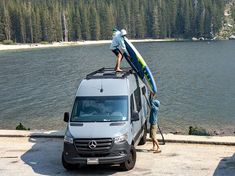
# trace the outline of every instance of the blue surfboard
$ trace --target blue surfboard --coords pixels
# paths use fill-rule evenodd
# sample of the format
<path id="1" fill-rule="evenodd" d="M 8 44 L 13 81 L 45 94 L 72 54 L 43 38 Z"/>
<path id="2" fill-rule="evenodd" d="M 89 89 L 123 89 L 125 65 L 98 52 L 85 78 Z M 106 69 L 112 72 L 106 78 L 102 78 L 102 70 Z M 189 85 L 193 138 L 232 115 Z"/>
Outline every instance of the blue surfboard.
<path id="1" fill-rule="evenodd" d="M 153 76 L 149 68 L 143 58 L 138 51 L 134 46 L 128 39 L 127 37 L 124 37 L 124 42 L 126 46 L 126 48 L 130 56 L 130 60 L 129 58 L 126 58 L 127 61 L 130 65 L 136 72 L 138 75 L 143 81 L 145 83 L 152 93 L 156 94 L 157 92 L 157 87 Z"/>

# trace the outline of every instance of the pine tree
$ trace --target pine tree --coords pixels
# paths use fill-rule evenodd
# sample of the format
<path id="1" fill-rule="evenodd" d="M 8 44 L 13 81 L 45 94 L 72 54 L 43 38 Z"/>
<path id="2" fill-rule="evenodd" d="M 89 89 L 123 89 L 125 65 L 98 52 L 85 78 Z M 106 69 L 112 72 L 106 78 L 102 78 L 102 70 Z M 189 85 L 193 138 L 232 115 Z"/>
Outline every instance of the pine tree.
<path id="1" fill-rule="evenodd" d="M 136 18 L 136 38 L 144 38 L 145 32 L 144 33 L 145 29 L 144 14 L 143 5 L 142 7 L 139 3 L 136 10 L 135 8 L 136 11 L 139 11 L 139 13 L 137 13 Z"/>
<path id="2" fill-rule="evenodd" d="M 205 8 L 205 22 L 204 27 L 205 25 L 204 29 L 205 37 L 210 38 L 211 38 L 211 34 L 212 30 L 211 32 L 212 24 L 212 5 L 210 0 L 208 0 Z"/>
<path id="3" fill-rule="evenodd" d="M 136 38 L 136 20 L 135 16 L 136 18 L 136 13 L 137 13 L 134 7 L 136 6 L 135 0 L 131 0 L 131 3 L 130 8 L 131 6 L 130 13 L 130 19 L 129 24 L 130 22 L 129 36 L 132 38 Z"/>
<path id="4" fill-rule="evenodd" d="M 101 39 L 111 39 L 112 35 L 112 29 L 115 25 L 114 26 L 113 12 L 113 8 L 110 6 L 106 4 L 102 4 L 102 5 L 100 13 L 100 19 L 101 35 Z"/>
<path id="5" fill-rule="evenodd" d="M 81 24 L 81 33 L 82 39 L 87 40 L 91 39 L 90 38 L 90 33 L 89 24 L 88 15 L 88 11 L 87 7 L 83 7 L 83 9 L 81 6 L 80 10 Z"/>
<path id="6" fill-rule="evenodd" d="M 199 35 L 200 37 L 204 36 L 205 21 L 205 17 L 206 11 L 204 3 L 204 1 L 202 0 L 200 4 L 199 10 L 200 8 L 200 13 L 198 14 L 199 16 L 198 15 L 199 21 Z"/>
<path id="7" fill-rule="evenodd" d="M 185 0 L 184 5 L 184 10 L 183 14 L 184 20 L 184 31 L 183 29 L 184 37 L 186 38 L 191 37 L 191 19 L 190 21 L 191 17 L 190 4 L 191 1 Z"/>
<path id="8" fill-rule="evenodd" d="M 63 40 L 63 36 L 62 25 L 61 12 L 62 8 L 61 3 L 58 2 L 55 7 L 54 13 L 53 14 L 55 22 L 55 27 L 56 37 L 56 41 L 61 41 Z"/>
<path id="9" fill-rule="evenodd" d="M 213 8 L 212 17 L 212 30 L 213 34 L 216 34 L 218 31 L 219 33 L 219 31 L 222 26 L 223 17 L 224 7 L 224 3 L 220 1 L 219 2 L 221 3 L 217 4 L 219 3 L 213 3 L 213 5 L 212 10 Z"/>
<path id="10" fill-rule="evenodd" d="M 32 19 L 33 34 L 33 36 L 34 42 L 39 43 L 37 42 L 41 42 L 42 34 L 41 29 L 41 25 L 39 9 L 34 7 L 33 11 L 35 12 L 32 14 L 33 21 Z"/>
<path id="11" fill-rule="evenodd" d="M 159 24 L 158 8 L 157 5 L 155 5 L 152 10 L 152 14 L 150 15 L 152 15 L 151 28 L 151 36 L 154 38 L 159 38 L 160 33 Z"/>
<path id="12" fill-rule="evenodd" d="M 170 25 L 169 23 L 170 27 L 169 36 L 170 38 L 176 36 L 177 32 L 176 24 L 177 10 L 179 1 L 177 0 L 172 0 L 170 1 L 169 2 L 169 11 L 168 9 L 169 13 L 169 21 Z"/>
<path id="13" fill-rule="evenodd" d="M 99 20 L 96 10 L 97 9 L 93 6 L 91 6 L 90 9 L 90 26 L 91 40 L 99 40 L 100 36 L 100 31 Z"/>
<path id="14" fill-rule="evenodd" d="M 79 4 L 75 3 L 75 10 L 73 18 L 73 23 L 74 35 L 74 39 L 77 40 L 78 40 L 82 39 L 81 32 L 81 20 L 79 8 Z"/>
<path id="15" fill-rule="evenodd" d="M 2 3 L 3 7 L 3 18 L 4 28 L 4 32 L 6 40 L 10 40 L 11 38 L 11 23 L 10 16 L 7 4 L 7 0 L 3 0 L 3 5 Z"/>
<path id="16" fill-rule="evenodd" d="M 125 28 L 127 30 L 128 34 L 128 36 L 131 36 L 130 30 L 131 28 L 131 23 L 130 25 L 131 17 L 131 9 L 130 11 L 131 7 L 131 1 L 129 0 L 127 0 L 123 3 L 125 3 L 124 10 L 126 17 L 125 15 L 125 20 L 123 24 L 122 28 Z M 114 17 L 114 21 L 116 19 L 117 21 L 118 17 L 114 16 Z M 115 15 L 115 10 L 114 13 Z"/>
<path id="17" fill-rule="evenodd" d="M 2 14 L 3 11 L 3 7 L 2 9 L 3 5 L 2 7 L 0 2 L 0 42 L 4 40 L 5 38 L 4 29 L 3 16 L 3 12 Z"/>
<path id="18" fill-rule="evenodd" d="M 26 5 L 25 3 L 26 22 L 26 26 L 27 38 L 26 36 L 27 40 L 27 43 L 34 43 L 33 33 L 32 18 L 32 5 L 30 1 L 29 2 L 28 1 Z"/>
<path id="19" fill-rule="evenodd" d="M 117 26 L 119 29 L 123 28 L 127 28 L 127 24 L 126 19 L 127 19 L 126 14 L 124 8 L 126 7 L 122 5 L 124 4 L 122 3 L 118 3 L 116 8 L 118 9 L 116 9 L 117 13 Z"/>
<path id="20" fill-rule="evenodd" d="M 159 17 L 160 27 L 160 38 L 165 38 L 167 35 L 167 14 L 165 5 L 165 1 L 163 0 L 159 0 L 158 6 L 159 10 L 159 14 L 160 18 Z"/>
<path id="21" fill-rule="evenodd" d="M 9 12 L 10 16 L 11 26 L 11 38 L 14 42 L 18 42 L 19 30 L 18 16 L 17 11 L 14 10 L 16 9 L 11 9 Z"/>
<path id="22" fill-rule="evenodd" d="M 111 39 L 113 27 L 123 28 L 127 29 L 129 38 L 140 38 L 151 37 L 155 38 L 176 37 L 180 37 L 189 38 L 193 36 L 198 37 L 202 36 L 211 37 L 221 29 L 222 25 L 225 1 L 211 0 L 123 0 L 69 0 L 5 0 L 0 0 L 0 41 L 7 39 L 22 43 L 27 42 L 55 41 L 87 40 Z M 235 7 L 233 7 L 232 16 L 235 20 Z"/>

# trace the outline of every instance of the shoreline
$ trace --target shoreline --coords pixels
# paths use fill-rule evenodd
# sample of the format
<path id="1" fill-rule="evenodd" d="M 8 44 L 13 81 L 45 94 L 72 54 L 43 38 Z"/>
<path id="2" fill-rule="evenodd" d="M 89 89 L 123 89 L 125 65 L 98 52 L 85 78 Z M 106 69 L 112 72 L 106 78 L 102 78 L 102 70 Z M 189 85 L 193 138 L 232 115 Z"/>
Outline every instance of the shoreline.
<path id="1" fill-rule="evenodd" d="M 235 146 L 235 136 L 204 136 L 188 135 L 184 135 L 164 133 L 164 138 L 166 143 L 180 143 L 197 144 L 201 144 L 220 145 L 224 145 Z M 35 130 L 31 131 L 17 130 L 1 130 L 0 128 L 0 138 L 19 138 L 25 137 L 34 138 L 63 138 L 65 133 L 65 130 L 55 130 L 51 131 L 43 130 Z M 159 143 L 163 141 L 161 135 L 157 133 L 157 138 L 159 139 Z M 150 141 L 150 139 L 147 140 Z"/>
<path id="2" fill-rule="evenodd" d="M 89 40 L 87 41 L 83 40 L 85 41 L 67 42 L 54 42 L 46 44 L 36 43 L 31 43 L 33 44 L 28 43 L 24 44 L 16 43 L 17 44 L 8 45 L 0 44 L 0 51 L 15 50 L 28 49 L 45 48 L 51 48 L 62 47 L 77 46 L 94 45 L 107 44 L 111 43 L 111 40 L 103 40 L 93 41 Z M 163 42 L 180 41 L 185 41 L 181 39 L 130 39 L 130 41 L 134 43 L 143 42 Z"/>
<path id="3" fill-rule="evenodd" d="M 55 48 L 62 47 L 77 46 L 96 45 L 108 44 L 111 43 L 111 40 L 81 40 L 79 41 L 61 42 L 56 42 L 48 43 L 42 44 L 44 43 L 28 43 L 22 44 L 24 43 L 16 43 L 8 45 L 0 43 L 0 51 L 17 50 L 29 49 L 46 48 Z M 159 42 L 185 42 L 189 41 L 196 42 L 205 41 L 203 42 L 214 41 L 224 41 L 222 40 L 199 40 L 181 39 L 172 38 L 169 38 L 165 39 L 128 39 L 132 42 L 135 43 Z"/>
<path id="4" fill-rule="evenodd" d="M 165 129 L 160 126 L 161 132 L 164 134 L 178 135 L 191 136 L 195 136 L 214 137 L 224 137 L 226 136 L 231 137 L 235 137 L 235 130 L 233 129 L 219 129 L 215 130 L 213 129 L 209 129 L 203 128 L 199 126 L 193 126 L 196 127 L 200 127 L 190 135 L 189 132 L 190 131 L 179 129 Z M 61 128 L 29 128 L 29 129 L 24 126 L 25 124 L 22 126 L 26 128 L 24 129 L 15 130 L 17 129 L 15 128 L 0 128 L 0 137 L 1 135 L 1 131 L 17 131 L 29 133 L 36 132 L 46 132 L 50 131 L 50 132 L 54 131 L 56 132 L 65 130 L 66 126 L 65 126 Z M 157 133 L 160 135 L 159 128 Z M 204 130 L 206 131 L 201 131 Z M 149 130 L 148 131 L 149 133 Z"/>

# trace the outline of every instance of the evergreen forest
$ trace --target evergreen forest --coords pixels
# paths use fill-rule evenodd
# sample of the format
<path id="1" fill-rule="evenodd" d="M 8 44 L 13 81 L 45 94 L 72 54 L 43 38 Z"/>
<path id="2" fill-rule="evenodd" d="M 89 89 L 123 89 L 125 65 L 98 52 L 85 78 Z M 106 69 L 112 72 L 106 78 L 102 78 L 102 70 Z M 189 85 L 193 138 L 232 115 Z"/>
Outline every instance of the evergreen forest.
<path id="1" fill-rule="evenodd" d="M 133 39 L 154 38 L 187 38 L 198 37 L 213 38 L 219 31 L 222 26 L 225 0 L 0 0 L 0 41 L 7 40 L 11 40 L 18 43 L 36 43 L 44 41 L 50 42 L 59 41 L 97 40 L 106 40 L 112 38 L 112 29 L 115 27 L 119 29 L 125 28 L 128 32 L 128 37 Z M 235 19 L 235 14 L 233 15 Z"/>

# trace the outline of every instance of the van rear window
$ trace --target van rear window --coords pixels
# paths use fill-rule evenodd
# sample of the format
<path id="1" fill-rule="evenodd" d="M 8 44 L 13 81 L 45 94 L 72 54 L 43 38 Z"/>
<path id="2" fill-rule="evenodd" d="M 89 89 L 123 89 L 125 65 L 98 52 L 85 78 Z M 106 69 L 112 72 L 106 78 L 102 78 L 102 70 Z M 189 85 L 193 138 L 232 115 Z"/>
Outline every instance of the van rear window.
<path id="1" fill-rule="evenodd" d="M 70 121 L 73 122 L 104 122 L 123 121 L 127 121 L 128 113 L 128 100 L 127 96 L 108 96 L 104 97 L 76 97 Z"/>

